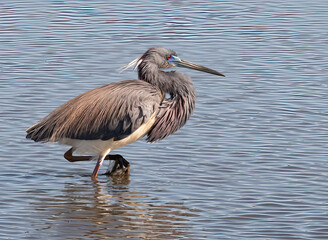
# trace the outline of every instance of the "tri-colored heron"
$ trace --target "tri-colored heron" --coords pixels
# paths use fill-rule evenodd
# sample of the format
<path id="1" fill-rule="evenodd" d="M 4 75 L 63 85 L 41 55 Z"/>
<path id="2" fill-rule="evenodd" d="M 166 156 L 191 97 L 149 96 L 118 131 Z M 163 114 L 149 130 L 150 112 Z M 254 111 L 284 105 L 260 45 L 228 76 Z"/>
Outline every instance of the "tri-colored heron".
<path id="1" fill-rule="evenodd" d="M 189 118 L 194 109 L 196 97 L 195 89 L 190 78 L 184 74 L 174 71 L 164 71 L 160 70 L 175 67 L 185 67 L 221 76 L 225 76 L 214 70 L 180 59 L 174 51 L 160 47 L 151 48 L 142 55 L 123 67 L 124 70 L 132 66 L 138 69 L 139 80 L 129 80 L 111 83 L 86 92 L 63 104 L 37 123 L 26 130 L 27 137 L 37 142 L 56 142 L 72 146 L 63 156 L 70 162 L 89 160 L 93 158 L 92 156 L 73 156 L 72 153 L 88 153 L 96 157 L 98 161 L 92 174 L 92 179 L 96 180 L 99 169 L 104 160 L 116 160 L 110 174 L 120 169 L 128 171 L 129 163 L 120 155 L 108 155 L 111 151 L 136 141 L 147 134 L 147 141 L 152 142 L 160 140 L 173 133 L 183 126 Z M 167 93 L 170 97 L 166 97 Z"/>

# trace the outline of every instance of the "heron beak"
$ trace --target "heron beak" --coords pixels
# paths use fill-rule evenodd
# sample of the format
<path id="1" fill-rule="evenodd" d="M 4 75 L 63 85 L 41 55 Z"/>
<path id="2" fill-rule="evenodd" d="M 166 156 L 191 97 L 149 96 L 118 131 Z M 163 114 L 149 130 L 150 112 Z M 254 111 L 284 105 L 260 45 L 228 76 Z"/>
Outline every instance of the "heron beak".
<path id="1" fill-rule="evenodd" d="M 198 65 L 193 63 L 179 58 L 180 57 L 175 56 L 171 56 L 171 57 L 168 61 L 178 67 L 183 67 L 192 69 L 208 73 L 216 75 L 225 77 L 225 75 L 215 70 L 202 66 Z"/>

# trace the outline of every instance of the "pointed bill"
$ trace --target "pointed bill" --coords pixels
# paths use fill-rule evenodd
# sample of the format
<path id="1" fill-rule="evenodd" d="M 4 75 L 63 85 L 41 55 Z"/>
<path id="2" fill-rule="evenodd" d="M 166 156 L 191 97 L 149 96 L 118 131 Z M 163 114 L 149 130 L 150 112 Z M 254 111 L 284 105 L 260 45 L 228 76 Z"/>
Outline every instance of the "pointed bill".
<path id="1" fill-rule="evenodd" d="M 208 73 L 216 75 L 225 77 L 225 75 L 215 70 L 202 66 L 196 64 L 179 58 L 180 57 L 172 56 L 171 57 L 168 61 L 174 64 L 178 67 L 183 67 L 192 69 Z"/>

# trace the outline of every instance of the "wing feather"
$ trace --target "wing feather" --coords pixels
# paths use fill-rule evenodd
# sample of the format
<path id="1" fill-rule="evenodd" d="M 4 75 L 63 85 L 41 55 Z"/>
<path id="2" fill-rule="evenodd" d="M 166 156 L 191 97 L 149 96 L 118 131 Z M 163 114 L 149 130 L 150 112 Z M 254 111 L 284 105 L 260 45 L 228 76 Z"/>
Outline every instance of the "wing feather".
<path id="1" fill-rule="evenodd" d="M 94 140 L 98 139 L 105 140 L 111 139 L 118 140 L 125 138 L 150 119 L 151 115 L 158 110 L 163 98 L 162 92 L 156 87 L 144 81 L 138 80 L 127 80 L 113 83 L 91 90 L 76 97 L 60 106 L 36 124 L 27 129 L 27 137 L 37 141 L 54 142 L 64 138 L 87 140 Z"/>

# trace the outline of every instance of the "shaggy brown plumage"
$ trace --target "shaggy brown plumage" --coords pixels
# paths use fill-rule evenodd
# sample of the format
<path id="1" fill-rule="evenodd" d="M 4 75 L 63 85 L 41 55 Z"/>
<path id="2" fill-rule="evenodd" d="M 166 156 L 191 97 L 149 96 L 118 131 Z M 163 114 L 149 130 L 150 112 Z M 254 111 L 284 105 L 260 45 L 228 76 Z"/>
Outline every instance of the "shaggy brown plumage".
<path id="1" fill-rule="evenodd" d="M 153 113 L 158 110 L 163 99 L 163 95 L 159 88 L 141 80 L 127 80 L 113 83 L 100 87 L 84 93 L 74 98 L 60 106 L 36 124 L 27 129 L 27 138 L 31 138 L 35 141 L 44 141 L 54 142 L 64 138 L 87 140 L 94 140 L 98 139 L 105 140 L 111 139 L 118 140 L 122 139 L 129 135 L 137 129 L 144 123 L 147 122 Z"/>

